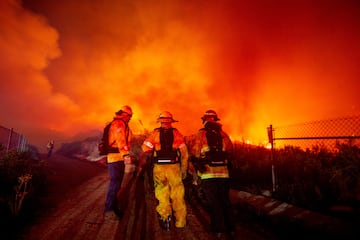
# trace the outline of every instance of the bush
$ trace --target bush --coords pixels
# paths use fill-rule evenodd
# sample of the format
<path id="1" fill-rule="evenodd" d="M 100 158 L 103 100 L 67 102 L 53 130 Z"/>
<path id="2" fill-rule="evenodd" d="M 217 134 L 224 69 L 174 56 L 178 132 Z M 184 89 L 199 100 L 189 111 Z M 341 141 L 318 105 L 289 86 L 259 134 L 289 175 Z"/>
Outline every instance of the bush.
<path id="1" fill-rule="evenodd" d="M 274 149 L 273 154 L 273 160 L 272 162 L 270 156 L 271 150 L 260 147 L 248 146 L 244 144 L 239 144 L 235 143 L 234 164 L 232 171 L 232 183 L 235 188 L 256 194 L 260 194 L 265 190 L 272 190 L 272 184 L 271 172 L 273 163 L 275 168 L 276 184 L 276 191 L 272 193 L 272 197 L 287 202 L 296 206 L 312 210 L 328 213 L 331 207 L 337 205 L 344 205 L 351 208 L 355 213 L 358 209 L 360 198 L 360 151 L 359 147 L 350 143 L 336 144 L 336 151 L 331 151 L 323 146 L 315 146 L 311 149 L 303 150 L 297 147 L 291 146 L 287 146 L 281 149 Z"/>
<path id="2" fill-rule="evenodd" d="M 30 199 L 36 196 L 37 192 L 41 191 L 46 181 L 46 171 L 44 162 L 40 161 L 36 149 L 30 147 L 27 151 L 23 152 L 12 151 L 6 152 L 2 146 L 0 149 L 0 180 L 1 184 L 0 197 L 0 205 L 4 212 L 8 205 L 11 214 L 16 217 L 19 215 L 25 199 Z M 1 217 L 7 217 L 6 215 Z"/>

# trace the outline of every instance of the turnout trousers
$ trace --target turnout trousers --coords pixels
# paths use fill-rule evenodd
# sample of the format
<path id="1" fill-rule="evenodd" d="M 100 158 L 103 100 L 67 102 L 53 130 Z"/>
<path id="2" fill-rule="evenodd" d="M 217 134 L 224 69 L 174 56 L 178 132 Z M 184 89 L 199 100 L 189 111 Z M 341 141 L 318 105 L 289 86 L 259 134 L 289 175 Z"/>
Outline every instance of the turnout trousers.
<path id="1" fill-rule="evenodd" d="M 186 207 L 184 199 L 184 186 L 182 180 L 182 176 L 180 166 L 180 164 L 154 164 L 153 173 L 154 184 L 155 192 L 155 196 L 158 201 L 158 205 L 156 209 L 161 219 L 166 219 L 167 217 L 172 215 L 172 210 L 174 211 L 174 215 L 176 220 L 175 225 L 177 227 L 184 227 L 186 223 Z"/>
<path id="2" fill-rule="evenodd" d="M 231 232 L 235 229 L 232 211 L 231 205 L 229 197 L 229 193 L 230 185 L 229 178 L 212 178 L 208 179 L 202 179 L 201 184 L 208 204 L 211 223 L 211 231 L 217 233 L 222 233 Z"/>

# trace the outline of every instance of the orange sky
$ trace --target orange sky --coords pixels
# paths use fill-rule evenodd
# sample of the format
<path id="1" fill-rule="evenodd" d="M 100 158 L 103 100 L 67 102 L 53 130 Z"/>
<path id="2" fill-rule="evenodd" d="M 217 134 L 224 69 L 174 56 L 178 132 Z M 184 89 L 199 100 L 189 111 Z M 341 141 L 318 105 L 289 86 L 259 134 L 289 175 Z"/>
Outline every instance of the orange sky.
<path id="1" fill-rule="evenodd" d="M 79 133 L 89 137 L 89 131 L 100 130 L 121 106 L 127 104 L 133 107 L 134 113 L 132 124 L 134 130 L 141 130 L 140 119 L 145 128 L 151 129 L 157 126 L 156 119 L 161 110 L 169 110 L 179 122 L 174 125 L 185 135 L 192 134 L 201 127 L 200 117 L 207 108 L 216 110 L 225 129 L 234 140 L 249 140 L 257 145 L 267 139 L 266 128 L 271 124 L 280 125 L 360 114 L 359 94 L 360 90 L 360 5 L 357 1 L 335 0 L 256 0 L 193 1 L 177 0 L 154 1 L 150 0 L 106 0 L 102 1 L 84 0 L 1 0 L 0 5 L 0 125 L 10 128 L 27 136 L 29 143 L 43 148 L 50 138 L 59 143 L 67 141 Z"/>

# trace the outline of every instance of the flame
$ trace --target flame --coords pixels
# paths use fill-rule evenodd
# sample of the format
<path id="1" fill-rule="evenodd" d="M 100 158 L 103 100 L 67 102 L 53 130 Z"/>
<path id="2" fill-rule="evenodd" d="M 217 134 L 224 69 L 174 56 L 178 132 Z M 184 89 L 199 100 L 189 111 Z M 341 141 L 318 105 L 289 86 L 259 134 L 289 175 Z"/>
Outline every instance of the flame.
<path id="1" fill-rule="evenodd" d="M 1 26 L 0 53 L 0 71 L 1 80 L 0 96 L 2 116 L 0 120 L 2 125 L 14 128 L 28 136 L 30 142 L 41 144 L 59 135 L 63 139 L 93 129 L 101 130 L 123 104 L 130 105 L 135 112 L 131 121 L 136 134 L 157 127 L 156 118 L 162 110 L 169 110 L 180 123 L 173 124 L 185 135 L 191 135 L 203 126 L 199 117 L 209 108 L 217 111 L 224 129 L 236 140 L 260 144 L 267 140 L 266 128 L 271 124 L 285 124 L 360 113 L 358 97 L 359 88 L 358 77 L 360 73 L 357 65 L 360 55 L 357 7 L 349 3 L 327 3 L 325 8 L 322 3 L 286 2 L 281 9 L 271 4 L 264 5 L 250 1 L 210 1 L 200 2 L 167 1 L 156 5 L 152 0 L 140 1 L 118 1 L 112 0 L 97 2 L 86 0 L 75 1 L 65 0 L 56 5 L 40 0 L 6 0 L 1 2 L 0 22 Z"/>

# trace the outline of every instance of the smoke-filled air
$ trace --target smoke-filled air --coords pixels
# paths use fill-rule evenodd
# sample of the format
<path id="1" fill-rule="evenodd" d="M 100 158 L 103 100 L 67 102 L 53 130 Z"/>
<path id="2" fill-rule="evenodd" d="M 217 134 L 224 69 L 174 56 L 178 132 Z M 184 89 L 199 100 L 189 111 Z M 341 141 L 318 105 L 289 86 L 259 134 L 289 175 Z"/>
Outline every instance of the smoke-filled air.
<path id="1" fill-rule="evenodd" d="M 217 112 L 224 129 L 234 141 L 248 141 L 254 144 L 264 144 L 267 140 L 266 128 L 270 125 L 284 125 L 360 114 L 360 65 L 360 5 L 358 1 L 344 0 L 242 0 L 207 1 L 167 0 L 162 1 L 148 0 L 1 0 L 0 6 L 0 125 L 25 135 L 29 143 L 43 148 L 49 139 L 54 139 L 56 143 L 65 142 L 78 136 L 87 136 L 96 131 L 101 131 L 105 125 L 123 105 L 130 105 L 134 113 L 130 123 L 135 134 L 158 127 L 156 120 L 161 111 L 170 111 L 178 122 L 173 125 L 185 135 L 191 135 L 202 127 L 201 117 L 206 110 L 212 109 Z"/>

